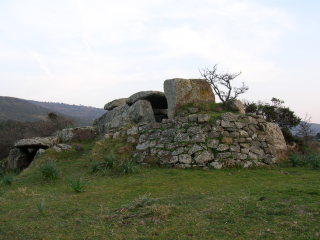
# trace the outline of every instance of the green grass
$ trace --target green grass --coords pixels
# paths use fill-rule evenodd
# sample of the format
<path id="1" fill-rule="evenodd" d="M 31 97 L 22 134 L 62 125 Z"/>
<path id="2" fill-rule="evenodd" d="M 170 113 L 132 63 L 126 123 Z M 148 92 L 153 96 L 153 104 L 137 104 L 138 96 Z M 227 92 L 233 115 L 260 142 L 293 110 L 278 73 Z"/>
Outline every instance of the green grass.
<path id="1" fill-rule="evenodd" d="M 49 151 L 37 160 L 39 165 L 48 157 L 56 160 L 56 164 L 60 171 L 59 179 L 55 181 L 44 181 L 40 175 L 36 163 L 15 177 L 16 179 L 11 185 L 0 187 L 0 214 L 1 218 L 0 231 L 0 239 L 319 239 L 320 235 L 319 223 L 320 219 L 320 172 L 310 167 L 276 167 L 268 169 L 240 170 L 187 170 L 146 166 L 141 168 L 137 174 L 120 175 L 111 171 L 106 174 L 92 174 L 89 161 L 100 152 L 103 156 L 112 150 L 116 154 L 118 148 L 126 144 L 123 139 L 117 142 L 96 143 L 86 142 L 83 146 L 84 151 L 71 153 Z M 91 181 L 79 195 L 68 186 L 68 179 L 76 179 L 80 177 Z M 129 158 L 125 154 L 118 157 L 120 163 Z"/>
<path id="2" fill-rule="evenodd" d="M 185 113 L 185 116 L 187 116 L 191 114 L 188 110 L 190 108 L 198 108 L 199 110 L 199 112 L 195 114 L 207 114 L 210 118 L 210 122 L 213 123 L 217 120 L 218 120 L 220 116 L 224 113 L 228 112 L 232 112 L 235 114 L 239 114 L 228 109 L 225 109 L 224 105 L 223 107 L 223 103 L 189 103 L 179 107 L 179 111 L 178 109 L 177 112 L 181 112 Z"/>

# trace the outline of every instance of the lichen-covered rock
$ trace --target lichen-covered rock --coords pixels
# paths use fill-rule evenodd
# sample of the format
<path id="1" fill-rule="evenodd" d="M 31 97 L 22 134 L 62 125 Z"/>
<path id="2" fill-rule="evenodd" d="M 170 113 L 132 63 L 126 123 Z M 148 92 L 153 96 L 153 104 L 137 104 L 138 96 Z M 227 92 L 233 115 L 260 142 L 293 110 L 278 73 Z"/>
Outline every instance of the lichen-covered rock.
<path id="1" fill-rule="evenodd" d="M 99 133 L 97 127 L 87 126 L 85 127 L 69 128 L 58 131 L 55 135 L 60 138 L 62 142 L 66 142 L 74 140 L 84 140 L 93 139 L 98 136 Z"/>
<path id="2" fill-rule="evenodd" d="M 217 150 L 221 152 L 229 149 L 229 145 L 224 144 L 220 144 L 217 148 Z"/>
<path id="3" fill-rule="evenodd" d="M 198 122 L 200 123 L 204 123 L 209 122 L 210 118 L 207 114 L 198 114 Z"/>
<path id="4" fill-rule="evenodd" d="M 210 165 L 211 166 L 215 168 L 216 169 L 221 169 L 223 167 L 222 163 L 218 162 L 211 162 Z"/>
<path id="5" fill-rule="evenodd" d="M 183 154 L 179 156 L 179 162 L 185 164 L 189 164 L 193 161 L 192 160 L 191 156 L 186 154 Z"/>
<path id="6" fill-rule="evenodd" d="M 173 156 L 176 156 L 182 154 L 184 151 L 185 153 L 185 148 L 183 147 L 179 147 L 181 148 L 178 148 L 170 154 Z"/>
<path id="7" fill-rule="evenodd" d="M 191 155 L 203 149 L 204 148 L 196 144 L 195 144 L 189 149 L 188 154 Z"/>
<path id="8" fill-rule="evenodd" d="M 127 98 L 120 98 L 122 99 L 117 99 L 110 102 L 106 104 L 105 103 L 104 109 L 107 110 L 111 110 L 126 103 Z"/>
<path id="9" fill-rule="evenodd" d="M 131 128 L 127 130 L 127 135 L 134 135 L 138 134 L 138 126 L 132 126 Z"/>
<path id="10" fill-rule="evenodd" d="M 191 114 L 193 115 L 189 115 L 188 118 L 190 122 L 198 122 L 198 115 L 196 114 Z"/>
<path id="11" fill-rule="evenodd" d="M 26 139 L 22 139 L 18 141 L 14 144 L 14 147 L 19 148 L 26 148 L 24 149 L 33 148 L 38 148 L 36 149 L 42 148 L 46 149 L 54 146 L 55 145 L 60 143 L 60 139 L 59 137 L 55 137 L 51 136 L 53 137 L 37 137 Z"/>
<path id="12" fill-rule="evenodd" d="M 240 114 L 245 114 L 245 110 L 243 104 L 240 100 L 235 100 L 237 99 L 233 100 L 229 103 L 229 107 L 234 111 L 236 111 Z"/>
<path id="13" fill-rule="evenodd" d="M 210 161 L 214 160 L 214 156 L 212 152 L 207 150 L 206 151 L 200 152 L 195 153 L 195 162 L 198 164 L 203 164 Z"/>
<path id="14" fill-rule="evenodd" d="M 206 140 L 206 135 L 204 134 L 197 134 L 192 136 L 190 141 L 196 143 L 196 142 L 200 142 L 204 143 Z"/>
<path id="15" fill-rule="evenodd" d="M 202 79 L 183 79 L 175 78 L 177 79 L 172 79 L 164 81 L 164 90 L 165 94 L 168 104 L 168 118 L 172 119 L 176 110 L 182 105 L 189 103 L 198 102 L 215 102 L 215 97 L 213 93 L 212 89 L 207 81 Z"/>
<path id="16" fill-rule="evenodd" d="M 176 135 L 174 139 L 175 142 L 189 142 L 190 140 L 190 138 L 188 134 L 186 133 L 180 133 L 176 134 Z"/>
<path id="17" fill-rule="evenodd" d="M 215 139 L 210 139 L 212 140 L 208 140 L 207 145 L 209 147 L 214 149 L 218 147 L 219 143 L 219 140 Z"/>
<path id="18" fill-rule="evenodd" d="M 225 113 L 224 113 L 220 116 L 222 120 L 232 122 L 234 122 L 238 120 L 239 116 L 229 112 Z"/>
<path id="19" fill-rule="evenodd" d="M 72 149 L 72 146 L 68 144 L 58 144 L 54 146 L 53 145 L 52 149 L 57 152 L 60 152 L 70 150 Z"/>

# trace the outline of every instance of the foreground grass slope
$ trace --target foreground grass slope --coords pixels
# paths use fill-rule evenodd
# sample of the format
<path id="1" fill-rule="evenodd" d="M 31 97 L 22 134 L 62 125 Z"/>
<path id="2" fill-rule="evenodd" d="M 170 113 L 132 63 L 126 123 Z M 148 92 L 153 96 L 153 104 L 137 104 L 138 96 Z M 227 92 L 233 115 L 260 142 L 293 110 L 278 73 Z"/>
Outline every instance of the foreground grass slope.
<path id="1" fill-rule="evenodd" d="M 320 171 L 307 168 L 277 167 L 268 169 L 190 170 L 163 168 L 152 166 L 140 166 L 137 173 L 125 175 L 116 170 L 104 171 L 100 170 L 93 174 L 91 166 L 93 161 L 103 161 L 103 157 L 111 151 L 119 153 L 118 164 L 129 158 L 134 146 L 127 146 L 124 138 L 118 141 L 94 142 L 82 143 L 83 151 L 74 151 L 58 153 L 49 150 L 43 157 L 37 160 L 37 165 L 49 158 L 55 159 L 61 174 L 56 181 L 42 179 L 36 163 L 16 177 L 12 185 L 0 188 L 0 239 L 172 239 L 320 239 L 319 223 L 320 219 Z M 68 186 L 68 180 L 80 177 L 90 181 L 83 192 L 77 193 Z M 44 203 L 43 212 L 38 208 Z"/>

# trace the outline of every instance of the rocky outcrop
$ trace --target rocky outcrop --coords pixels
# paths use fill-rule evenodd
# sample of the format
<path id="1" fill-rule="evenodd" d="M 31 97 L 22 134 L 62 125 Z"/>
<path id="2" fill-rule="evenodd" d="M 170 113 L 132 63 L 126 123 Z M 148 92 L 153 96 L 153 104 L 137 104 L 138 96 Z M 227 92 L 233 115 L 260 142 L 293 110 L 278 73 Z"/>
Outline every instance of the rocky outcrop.
<path id="1" fill-rule="evenodd" d="M 108 133 L 109 130 L 122 127 L 132 123 L 130 122 L 147 122 L 154 123 L 155 119 L 152 107 L 150 102 L 146 100 L 137 100 L 134 104 L 130 106 L 126 104 L 117 107 L 106 113 L 99 118 L 94 121 L 93 125 L 97 128 L 99 133 Z"/>
<path id="2" fill-rule="evenodd" d="M 200 79 L 183 79 L 175 78 L 177 79 L 172 79 L 164 81 L 164 88 L 165 96 L 167 100 L 168 104 L 168 115 L 169 119 L 173 119 L 176 109 L 183 105 L 188 103 L 201 102 L 215 102 L 215 97 L 209 84 L 206 80 Z"/>
<path id="3" fill-rule="evenodd" d="M 62 142 L 66 142 L 74 140 L 82 140 L 93 139 L 99 135 L 98 129 L 96 127 L 88 126 L 87 127 L 83 127 L 71 128 L 64 129 L 55 133 L 56 136 L 60 138 Z"/>
<path id="4" fill-rule="evenodd" d="M 106 104 L 105 103 L 104 109 L 107 110 L 111 110 L 126 103 L 127 98 L 120 98 L 122 99 L 117 99 L 110 102 Z"/>
<path id="5" fill-rule="evenodd" d="M 55 136 L 51 136 L 53 137 L 37 137 L 26 139 L 22 139 L 16 142 L 14 145 L 15 148 L 22 148 L 26 149 L 30 148 L 37 149 L 41 148 L 46 149 L 54 146 L 55 145 L 60 143 L 60 138 Z"/>
<path id="6" fill-rule="evenodd" d="M 130 106 L 139 100 L 147 100 L 150 102 L 153 109 L 167 109 L 167 101 L 164 93 L 159 91 L 140 91 L 142 92 L 138 92 L 132 95 L 126 100 L 126 104 L 127 104 Z"/>

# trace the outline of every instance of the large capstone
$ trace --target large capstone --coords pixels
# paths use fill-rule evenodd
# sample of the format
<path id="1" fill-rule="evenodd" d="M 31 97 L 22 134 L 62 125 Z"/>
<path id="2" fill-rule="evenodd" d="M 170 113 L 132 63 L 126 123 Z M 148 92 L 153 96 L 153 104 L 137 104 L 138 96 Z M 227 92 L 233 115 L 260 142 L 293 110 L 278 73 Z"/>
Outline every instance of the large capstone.
<path id="1" fill-rule="evenodd" d="M 138 92 L 130 96 L 126 101 L 126 103 L 130 106 L 139 100 L 148 100 L 151 104 L 152 108 L 157 109 L 167 109 L 167 101 L 164 93 L 163 92 L 155 91 L 140 91 L 142 92 Z"/>
<path id="2" fill-rule="evenodd" d="M 206 103 L 211 102 L 215 103 L 215 97 L 213 93 L 212 89 L 207 81 L 203 79 L 183 79 L 177 78 L 175 79 L 169 79 L 164 82 L 164 88 L 165 96 L 167 100 L 168 104 L 168 118 L 172 119 L 176 110 L 181 106 L 189 103 L 198 102 L 204 102 Z"/>
<path id="3" fill-rule="evenodd" d="M 104 109 L 107 110 L 111 110 L 126 103 L 127 98 L 120 98 L 122 99 L 117 99 L 110 102 L 106 104 L 105 103 Z"/>
<path id="4" fill-rule="evenodd" d="M 37 149 L 41 148 L 46 149 L 54 146 L 55 145 L 60 143 L 60 138 L 58 137 L 33 137 L 35 138 L 23 139 L 22 139 L 18 141 L 14 144 L 14 147 L 28 149 L 28 148 Z"/>
<path id="5" fill-rule="evenodd" d="M 133 122 L 139 122 L 137 123 L 143 122 L 154 123 L 155 119 L 152 107 L 150 102 L 146 100 L 137 100 L 133 105 L 129 106 L 126 104 L 117 107 L 109 111 L 96 120 L 95 118 L 93 125 L 98 128 L 99 133 L 107 133 L 111 129 L 123 127 L 132 123 Z"/>

